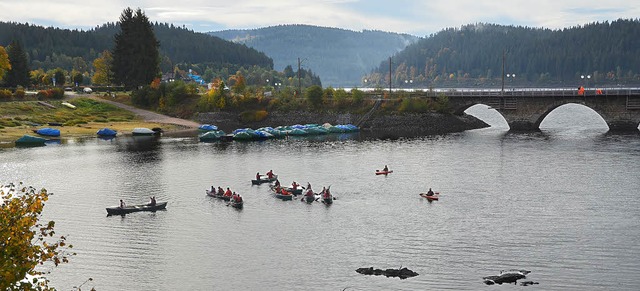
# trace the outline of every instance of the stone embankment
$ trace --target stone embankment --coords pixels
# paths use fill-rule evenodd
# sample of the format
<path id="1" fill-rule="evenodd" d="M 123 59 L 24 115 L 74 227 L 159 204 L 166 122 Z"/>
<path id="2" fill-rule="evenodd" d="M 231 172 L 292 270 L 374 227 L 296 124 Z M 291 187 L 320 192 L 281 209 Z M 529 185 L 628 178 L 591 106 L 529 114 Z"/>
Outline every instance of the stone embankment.
<path id="1" fill-rule="evenodd" d="M 381 138 L 389 138 L 410 137 L 459 132 L 467 130 L 489 127 L 486 123 L 470 115 L 464 115 L 460 116 L 448 114 L 430 113 L 417 114 L 411 113 L 399 114 L 374 114 L 360 125 L 363 132 L 369 133 Z M 318 113 L 298 111 L 299 112 L 271 112 L 263 121 L 245 123 L 240 120 L 238 113 L 224 112 L 217 112 L 201 113 L 196 116 L 196 121 L 205 124 L 214 124 L 226 132 L 230 132 L 235 129 L 249 127 L 255 129 L 268 126 L 275 127 L 283 125 L 306 124 L 320 124 L 329 123 L 333 125 L 350 123 L 357 125 L 363 115 L 355 114 Z"/>

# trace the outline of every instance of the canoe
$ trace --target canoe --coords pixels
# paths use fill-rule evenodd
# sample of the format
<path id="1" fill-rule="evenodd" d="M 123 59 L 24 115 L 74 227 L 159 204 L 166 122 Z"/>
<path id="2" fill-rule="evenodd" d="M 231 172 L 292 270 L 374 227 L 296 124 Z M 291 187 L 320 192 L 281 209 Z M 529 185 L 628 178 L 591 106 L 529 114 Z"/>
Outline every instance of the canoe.
<path id="1" fill-rule="evenodd" d="M 313 196 L 309 195 L 305 195 L 301 200 L 308 203 L 311 203 L 315 201 L 315 195 Z"/>
<path id="2" fill-rule="evenodd" d="M 288 201 L 293 199 L 293 195 L 285 195 L 278 193 L 276 193 L 275 196 L 276 198 L 286 201 Z"/>
<path id="3" fill-rule="evenodd" d="M 24 135 L 15 142 L 16 146 L 44 146 L 47 139 L 40 137 L 33 136 L 29 135 Z"/>
<path id="4" fill-rule="evenodd" d="M 231 201 L 229 205 L 230 205 L 235 208 L 239 209 L 243 208 L 243 201 L 238 202 L 236 201 Z"/>
<path id="5" fill-rule="evenodd" d="M 40 135 L 47 136 L 57 137 L 60 136 L 60 130 L 51 128 L 40 128 L 42 129 L 34 130 L 34 132 Z"/>
<path id="6" fill-rule="evenodd" d="M 428 195 L 425 193 L 420 193 L 420 196 L 425 198 L 429 201 L 432 201 L 439 200 L 439 193 L 436 192 L 434 195 Z"/>
<path id="7" fill-rule="evenodd" d="M 109 128 L 103 128 L 97 131 L 97 135 L 100 137 L 114 137 L 117 135 L 117 131 L 113 130 Z"/>
<path id="8" fill-rule="evenodd" d="M 267 176 L 260 176 L 262 177 L 258 180 L 254 179 L 250 180 L 252 181 L 252 184 L 257 185 L 264 183 L 267 183 L 276 181 L 278 176 L 274 174 L 272 178 L 268 178 Z"/>
<path id="9" fill-rule="evenodd" d="M 147 204 L 127 206 L 123 208 L 118 207 L 120 206 L 112 207 L 108 207 L 106 208 L 108 215 L 119 215 L 142 211 L 154 211 L 161 210 L 166 208 L 167 202 L 159 202 L 155 205 L 151 205 Z"/>
<path id="10" fill-rule="evenodd" d="M 159 135 L 160 133 L 159 131 L 155 131 L 148 128 L 134 128 L 132 131 L 132 135 L 137 136 L 146 136 Z"/>
<path id="11" fill-rule="evenodd" d="M 378 171 L 376 170 L 375 174 L 378 175 L 386 175 L 394 172 L 392 171 L 394 170 L 384 171 Z"/>
<path id="12" fill-rule="evenodd" d="M 76 109 L 76 106 L 70 103 L 66 102 L 64 102 L 60 103 L 64 106 L 65 106 L 71 109 Z"/>

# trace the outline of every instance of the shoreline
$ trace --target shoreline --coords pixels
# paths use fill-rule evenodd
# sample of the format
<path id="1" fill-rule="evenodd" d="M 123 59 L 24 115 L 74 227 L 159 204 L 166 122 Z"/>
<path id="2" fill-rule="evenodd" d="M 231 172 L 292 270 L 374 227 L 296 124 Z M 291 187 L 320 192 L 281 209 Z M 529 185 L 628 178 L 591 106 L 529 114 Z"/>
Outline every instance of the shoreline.
<path id="1" fill-rule="evenodd" d="M 39 126 L 24 125 L 15 127 L 8 127 L 0 129 L 0 145 L 6 147 L 25 134 L 37 136 L 32 130 L 45 127 L 53 127 L 61 130 L 61 136 L 50 138 L 56 140 L 60 140 L 68 138 L 78 138 L 97 137 L 96 133 L 100 128 L 108 127 L 117 131 L 120 136 L 130 136 L 133 129 L 137 127 L 153 128 L 158 127 L 163 129 L 164 135 L 184 137 L 197 136 L 199 124 L 213 124 L 228 133 L 236 129 L 249 127 L 255 129 L 268 126 L 273 127 L 300 124 L 355 124 L 363 118 L 363 114 L 300 111 L 288 112 L 270 112 L 265 119 L 255 122 L 241 123 L 238 112 L 213 112 L 199 113 L 194 116 L 195 121 L 177 118 L 157 113 L 93 95 L 87 96 L 72 95 L 64 99 L 69 100 L 80 97 L 88 98 L 101 102 L 108 103 L 135 114 L 141 120 L 103 123 L 95 122 L 73 126 L 50 126 L 46 124 Z M 391 138 L 414 137 L 461 132 L 468 130 L 490 127 L 485 122 L 473 116 L 465 114 L 460 116 L 449 114 L 432 113 L 408 113 L 374 114 L 364 121 L 360 130 L 367 135 L 383 139 Z"/>

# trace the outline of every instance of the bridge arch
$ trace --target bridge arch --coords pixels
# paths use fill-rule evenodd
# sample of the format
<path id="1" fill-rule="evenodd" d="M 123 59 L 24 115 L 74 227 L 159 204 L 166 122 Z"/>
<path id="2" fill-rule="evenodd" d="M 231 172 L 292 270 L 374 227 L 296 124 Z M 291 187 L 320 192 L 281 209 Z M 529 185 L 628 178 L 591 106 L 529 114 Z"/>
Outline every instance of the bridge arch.
<path id="1" fill-rule="evenodd" d="M 583 103 L 585 102 L 577 101 L 566 100 L 562 102 L 558 102 L 558 104 L 554 104 L 548 108 L 545 112 L 541 114 L 534 124 L 534 128 L 535 127 L 539 129 L 544 121 L 546 120 L 549 115 L 557 111 L 561 107 L 565 107 L 574 105 L 585 109 L 589 111 L 598 116 L 604 125 L 608 126 L 608 125 L 605 119 L 604 114 L 598 107 L 593 107 Z"/>

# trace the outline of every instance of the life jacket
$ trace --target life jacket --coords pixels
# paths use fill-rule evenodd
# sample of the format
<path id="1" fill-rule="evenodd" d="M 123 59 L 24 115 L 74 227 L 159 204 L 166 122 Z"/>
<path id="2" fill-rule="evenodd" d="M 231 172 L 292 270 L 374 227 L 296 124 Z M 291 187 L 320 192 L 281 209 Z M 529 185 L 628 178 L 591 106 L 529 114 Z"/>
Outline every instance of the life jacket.
<path id="1" fill-rule="evenodd" d="M 224 194 L 224 196 L 228 196 L 228 197 L 232 196 L 232 192 L 229 190 L 227 190 Z"/>

